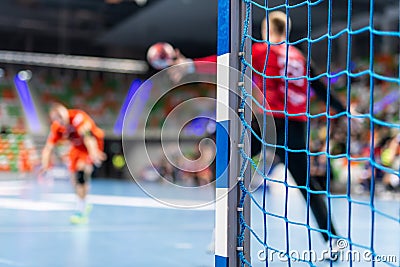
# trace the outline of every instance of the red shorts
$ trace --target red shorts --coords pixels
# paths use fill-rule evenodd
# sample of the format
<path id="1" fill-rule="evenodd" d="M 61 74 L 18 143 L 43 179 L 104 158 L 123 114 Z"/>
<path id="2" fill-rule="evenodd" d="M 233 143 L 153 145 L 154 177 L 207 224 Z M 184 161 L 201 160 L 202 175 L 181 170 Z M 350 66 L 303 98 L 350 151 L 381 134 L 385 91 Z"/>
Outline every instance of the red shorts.
<path id="1" fill-rule="evenodd" d="M 85 146 L 72 146 L 70 150 L 69 155 L 70 164 L 69 168 L 71 172 L 75 172 L 77 171 L 78 163 L 82 163 L 86 165 L 90 164 L 91 166 L 93 163 L 91 159 L 90 160 L 89 154 Z M 104 140 L 99 138 L 95 138 L 97 139 L 98 148 L 100 151 L 104 151 Z"/>

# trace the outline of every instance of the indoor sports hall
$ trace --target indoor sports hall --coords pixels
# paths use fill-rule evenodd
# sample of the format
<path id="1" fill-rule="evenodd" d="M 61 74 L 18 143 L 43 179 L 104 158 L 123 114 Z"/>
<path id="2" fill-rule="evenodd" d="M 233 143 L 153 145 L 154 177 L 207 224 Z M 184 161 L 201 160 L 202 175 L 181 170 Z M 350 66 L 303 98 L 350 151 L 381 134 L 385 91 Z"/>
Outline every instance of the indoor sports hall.
<path id="1" fill-rule="evenodd" d="M 110 266 L 211 267 L 287 266 L 336 267 L 400 266 L 400 8 L 398 0 L 106 0 L 1 0 L 0 8 L 0 266 L 43 267 L 51 266 L 106 267 Z"/>

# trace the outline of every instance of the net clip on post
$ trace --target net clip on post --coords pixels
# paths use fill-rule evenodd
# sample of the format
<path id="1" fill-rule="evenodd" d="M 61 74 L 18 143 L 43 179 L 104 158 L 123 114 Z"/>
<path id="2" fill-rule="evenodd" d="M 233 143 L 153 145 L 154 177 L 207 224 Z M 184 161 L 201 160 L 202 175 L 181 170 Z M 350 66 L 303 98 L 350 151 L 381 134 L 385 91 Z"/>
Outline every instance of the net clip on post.
<path id="1" fill-rule="evenodd" d="M 245 56 L 245 52 L 244 51 L 241 51 L 238 53 L 238 57 L 244 57 Z"/>
<path id="2" fill-rule="evenodd" d="M 243 207 L 237 207 L 237 211 L 239 212 L 243 212 Z"/>
<path id="3" fill-rule="evenodd" d="M 238 82 L 238 87 L 244 87 L 244 83 L 245 82 L 242 81 Z"/>

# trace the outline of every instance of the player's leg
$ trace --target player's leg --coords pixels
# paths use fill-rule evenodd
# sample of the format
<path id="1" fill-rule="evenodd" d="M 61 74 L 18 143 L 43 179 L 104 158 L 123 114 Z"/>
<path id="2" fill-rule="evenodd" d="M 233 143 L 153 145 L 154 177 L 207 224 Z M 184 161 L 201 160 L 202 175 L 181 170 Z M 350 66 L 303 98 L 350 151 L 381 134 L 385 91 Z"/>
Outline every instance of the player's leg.
<path id="1" fill-rule="evenodd" d="M 90 186 L 91 176 L 93 172 L 93 166 L 89 163 L 83 160 L 78 162 L 78 170 L 76 173 L 76 187 L 75 185 L 76 192 L 78 199 L 78 209 L 81 213 L 86 214 L 87 212 L 88 206 L 86 200 L 89 190 Z"/>
<path id="2" fill-rule="evenodd" d="M 306 170 L 307 162 L 307 157 L 305 153 L 289 153 L 288 157 L 289 161 L 288 167 L 294 179 L 299 186 L 306 186 L 307 184 Z M 328 230 L 328 216 L 329 216 L 325 202 L 325 194 L 319 194 L 309 193 L 310 206 L 318 225 L 320 229 L 324 230 Z M 326 191 L 326 188 L 320 187 L 320 183 L 317 182 L 313 177 L 309 177 L 309 186 L 310 190 L 315 191 Z M 336 235 L 336 230 L 331 220 L 330 225 L 330 230 L 329 230 L 332 234 Z M 307 200 L 307 190 L 301 189 L 301 192 L 305 200 Z M 327 241 L 330 239 L 326 233 L 321 233 L 325 241 Z"/>
<path id="3" fill-rule="evenodd" d="M 75 191 L 77 198 L 76 208 L 76 212 L 70 219 L 72 223 L 86 223 L 88 219 L 87 218 L 87 213 L 90 208 L 87 204 L 87 195 L 89 191 L 90 181 L 91 175 L 93 171 L 93 168 L 89 160 L 88 154 L 82 151 L 72 150 L 70 155 L 71 163 L 71 171 L 73 174 L 72 182 L 74 186 Z"/>
<path id="4" fill-rule="evenodd" d="M 92 160 L 91 160 L 87 151 L 79 151 L 78 156 L 78 160 L 76 166 L 77 170 L 77 176 L 76 193 L 78 197 L 78 211 L 86 217 L 91 210 L 91 206 L 87 202 L 87 196 L 90 190 L 90 185 L 92 176 L 94 172 L 94 166 Z M 101 138 L 96 138 L 99 153 L 104 153 L 104 140 Z"/>
<path id="5" fill-rule="evenodd" d="M 307 157 L 306 153 L 290 153 L 289 151 L 287 166 L 295 181 L 298 186 L 307 186 Z M 321 230 L 328 230 L 328 214 L 324 195 L 310 193 L 309 196 L 310 202 L 310 206 L 318 225 Z M 297 122 L 289 121 L 287 143 L 289 148 L 294 149 L 305 149 L 306 145 L 306 124 L 302 122 Z M 276 121 L 278 144 L 284 144 L 285 129 L 283 120 L 278 119 Z M 326 188 L 321 188 L 319 183 L 310 178 L 309 179 L 309 188 L 314 191 L 326 191 Z M 285 150 L 277 148 L 276 153 L 283 163 L 285 159 Z M 336 230 L 331 219 L 330 221 L 330 232 L 336 236 Z M 301 192 L 305 200 L 307 200 L 308 191 L 301 188 Z M 329 238 L 326 233 L 322 233 L 324 240 L 328 242 Z"/>
<path id="6" fill-rule="evenodd" d="M 254 136 L 254 134 L 252 135 L 251 144 L 251 156 L 252 158 L 259 154 L 261 154 L 260 153 L 262 149 L 262 144 L 257 137 Z M 262 137 L 261 126 L 258 124 L 262 122 L 262 118 L 261 120 L 257 117 L 261 117 L 261 115 L 257 116 L 253 116 L 251 123 L 251 126 L 253 130 L 257 135 L 258 137 Z"/>

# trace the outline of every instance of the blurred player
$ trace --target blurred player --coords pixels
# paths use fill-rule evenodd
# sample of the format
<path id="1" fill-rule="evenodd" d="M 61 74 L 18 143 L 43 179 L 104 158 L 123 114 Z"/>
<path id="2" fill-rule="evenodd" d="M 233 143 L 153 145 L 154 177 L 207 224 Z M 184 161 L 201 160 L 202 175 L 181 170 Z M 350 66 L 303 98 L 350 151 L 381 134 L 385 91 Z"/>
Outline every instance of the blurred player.
<path id="1" fill-rule="evenodd" d="M 62 140 L 69 140 L 71 147 L 69 152 L 70 168 L 72 175 L 72 180 L 77 196 L 77 211 L 75 215 L 71 216 L 70 221 L 75 224 L 84 223 L 88 221 L 87 215 L 89 207 L 86 202 L 86 197 L 89 190 L 89 184 L 93 169 L 93 165 L 98 166 L 106 159 L 106 155 L 103 151 L 103 143 L 104 133 L 85 112 L 75 109 L 68 109 L 62 105 L 57 103 L 52 105 L 49 114 L 52 123 L 47 141 L 42 153 L 42 171 L 47 171 L 50 166 L 50 162 L 51 154 L 56 143 Z"/>
<path id="2" fill-rule="evenodd" d="M 285 13 L 278 11 L 269 13 L 268 22 L 264 19 L 261 27 L 263 40 L 268 40 L 270 44 L 263 42 L 257 42 L 252 45 L 252 65 L 255 70 L 268 76 L 282 76 L 286 75 L 290 78 L 297 78 L 286 81 L 281 78 L 265 78 L 254 71 L 253 80 L 258 89 L 252 91 L 259 103 L 263 103 L 263 88 L 265 88 L 265 98 L 271 112 L 267 112 L 267 125 L 276 124 L 276 144 L 282 147 L 285 143 L 285 127 L 286 121 L 288 126 L 287 147 L 293 150 L 306 150 L 307 126 L 307 119 L 305 115 L 307 103 L 307 87 L 309 82 L 318 97 L 325 101 L 327 100 L 327 90 L 324 84 L 318 80 L 308 81 L 302 77 L 307 76 L 307 65 L 306 58 L 298 49 L 291 45 L 287 46 L 285 42 L 287 28 L 290 32 L 291 23 L 287 26 L 287 17 Z M 307 176 L 307 154 L 288 152 L 287 166 L 298 186 L 305 186 L 309 184 L 310 190 L 324 192 L 328 188 L 322 188 L 318 182 Z M 323 194 L 310 193 L 302 188 L 301 193 L 306 201 L 309 194 L 310 206 L 320 229 L 324 230 L 321 234 L 325 241 L 329 241 L 329 235 L 324 231 L 328 231 L 334 235 L 338 235 L 331 219 L 329 226 L 327 209 Z M 216 71 L 216 69 L 210 70 L 210 66 L 204 70 L 204 66 L 200 61 L 217 62 L 217 55 L 192 60 L 184 57 L 177 49 L 176 67 L 168 70 L 171 79 L 177 83 L 185 74 L 196 72 L 205 72 Z M 256 138 L 252 138 L 252 144 L 251 151 L 252 157 L 260 153 L 262 149 L 262 143 Z M 346 110 L 336 97 L 330 95 L 330 104 L 338 113 Z M 285 150 L 278 147 L 275 152 L 279 161 L 285 162 Z M 252 126 L 258 136 L 262 136 L 257 120 L 253 119 Z M 262 122 L 263 110 L 255 110 L 256 116 Z M 286 111 L 290 116 L 285 115 L 285 98 L 287 98 Z M 266 135 L 267 143 L 274 142 Z M 315 77 L 314 72 L 310 68 L 310 76 Z"/>
<path id="3" fill-rule="evenodd" d="M 382 164 L 386 167 L 395 170 L 400 170 L 400 133 L 395 134 L 387 143 L 387 146 L 383 150 L 381 157 Z M 400 181 L 398 176 L 394 174 L 390 173 L 385 173 L 383 178 L 383 182 L 385 185 L 388 191 L 396 192 L 400 192 Z"/>

